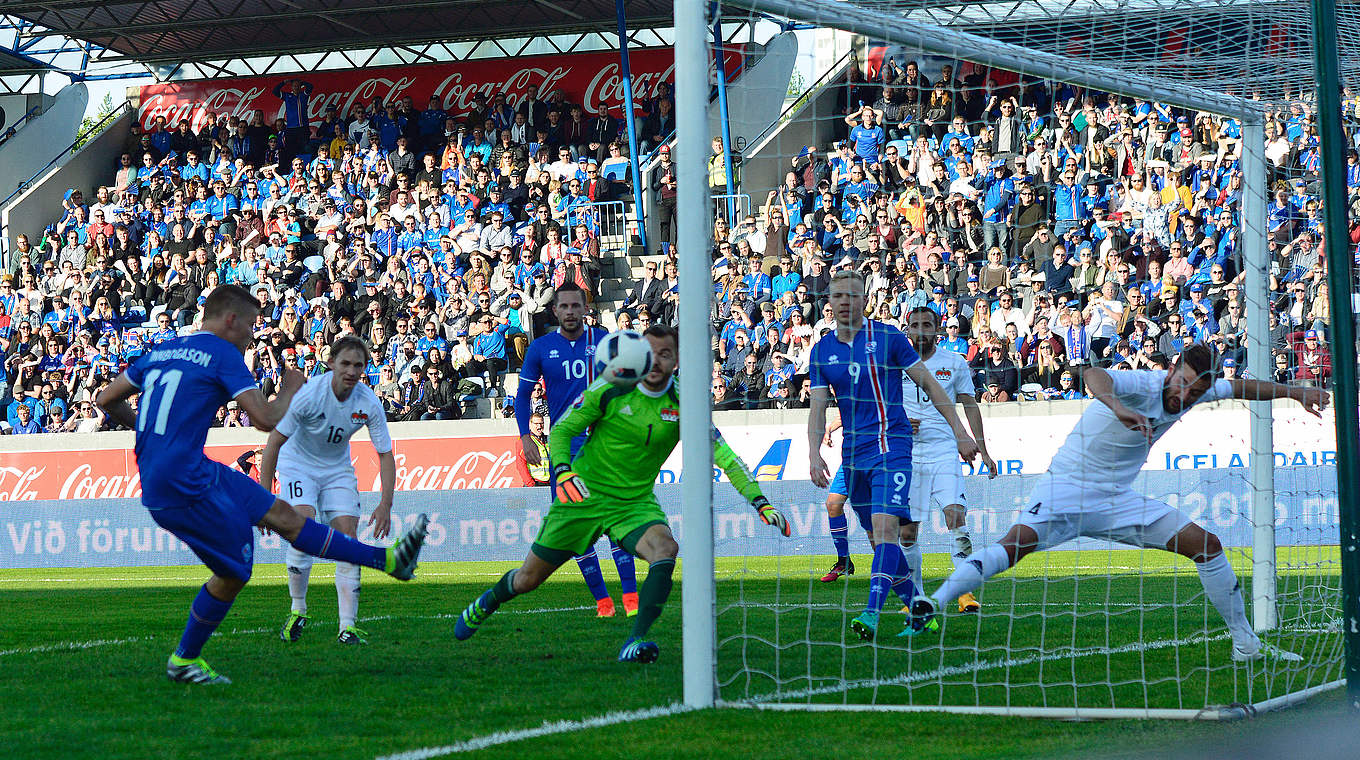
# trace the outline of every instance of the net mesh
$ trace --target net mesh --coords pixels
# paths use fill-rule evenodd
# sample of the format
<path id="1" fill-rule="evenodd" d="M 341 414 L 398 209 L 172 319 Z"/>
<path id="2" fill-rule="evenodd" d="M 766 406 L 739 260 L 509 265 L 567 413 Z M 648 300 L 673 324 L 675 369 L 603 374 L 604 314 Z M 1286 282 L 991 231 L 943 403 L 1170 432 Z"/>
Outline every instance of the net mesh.
<path id="1" fill-rule="evenodd" d="M 823 274 L 845 266 L 869 272 L 868 314 L 899 325 L 912 306 L 928 306 L 962 324 L 948 337 L 969 360 L 999 477 L 965 476 L 967 520 L 975 550 L 995 544 L 1030 506 L 1031 492 L 1084 409 L 1083 373 L 1090 367 L 1164 369 L 1191 343 L 1209 345 L 1215 377 L 1245 374 L 1322 387 L 1327 378 L 1306 376 L 1316 358 L 1304 335 L 1326 327 L 1315 242 L 1321 215 L 1308 92 L 1312 78 L 1305 3 L 807 3 L 803 12 L 762 0 L 725 4 L 724 18 L 756 22 L 777 11 L 818 29 L 800 31 L 798 74 L 807 89 L 789 93 L 784 113 L 766 132 L 738 147 L 737 205 L 710 173 L 715 229 L 715 327 L 726 405 L 799 407 L 742 378 L 736 334 L 779 322 L 774 344 L 753 337 L 752 354 L 785 353 L 796 372 L 787 386 L 797 400 L 812 344 L 830 324 Z M 942 632 L 897 638 L 907 619 L 890 593 L 875 641 L 862 641 L 849 624 L 864 610 L 872 553 L 848 508 L 854 576 L 822 581 L 835 559 L 823 491 L 803 480 L 797 431 L 782 482 L 766 483 L 767 495 L 794 514 L 795 540 L 782 542 L 718 527 L 717 682 L 720 699 L 733 704 L 1024 711 L 1181 717 L 1226 715 L 1225 705 L 1270 705 L 1341 678 L 1337 497 L 1330 416 L 1319 422 L 1288 401 L 1274 404 L 1274 481 L 1252 477 L 1249 405 L 1228 400 L 1195 410 L 1153 449 L 1131 492 L 1165 503 L 1218 536 L 1239 582 L 1246 610 L 1267 643 L 1302 656 L 1301 662 L 1233 661 L 1228 631 L 1191 561 L 1171 553 L 1085 537 L 1033 555 L 981 586 L 979 612 L 962 615 L 949 599 Z M 955 545 L 938 505 L 913 503 L 928 593 L 953 572 Z M 1067 80 L 1000 65 L 1017 48 L 1066 60 Z M 1237 97 L 1256 99 L 1266 120 L 1264 150 L 1244 140 Z M 912 41 L 912 22 L 938 24 L 968 44 Z M 1281 190 L 1292 211 L 1253 216 L 1251 195 L 1275 200 Z M 1342 8 L 1342 50 L 1357 26 L 1348 4 Z M 1056 249 L 1071 255 L 1073 270 L 1054 280 Z M 735 496 L 719 486 L 715 512 L 736 511 Z M 991 193 L 995 161 L 1009 184 L 1006 193 Z M 1261 566 L 1266 535 L 1273 534 L 1273 571 Z M 786 296 L 777 283 L 791 270 L 802 277 Z M 1054 358 L 1041 358 L 1040 338 L 1052 330 Z M 1272 502 L 1275 519 L 1258 523 L 1253 512 Z M 1248 253 L 1257 243 L 1265 250 L 1254 269 Z M 1300 281 L 1308 289 L 1300 305 L 1290 289 Z M 1015 316 L 999 300 L 1009 290 Z M 754 317 L 735 315 L 733 299 Z M 1251 326 L 1269 311 L 1267 329 Z"/>

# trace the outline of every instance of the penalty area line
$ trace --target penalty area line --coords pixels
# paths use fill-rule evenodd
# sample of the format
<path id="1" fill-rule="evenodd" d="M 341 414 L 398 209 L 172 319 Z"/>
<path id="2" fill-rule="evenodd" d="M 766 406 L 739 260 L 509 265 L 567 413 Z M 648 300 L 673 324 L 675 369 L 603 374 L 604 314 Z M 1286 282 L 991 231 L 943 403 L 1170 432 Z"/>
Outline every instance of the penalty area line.
<path id="1" fill-rule="evenodd" d="M 681 714 L 695 709 L 679 703 L 663 705 L 635 710 L 610 712 L 578 720 L 547 721 L 535 728 L 496 732 L 445 746 L 416 749 L 389 755 L 380 756 L 377 760 L 419 760 L 479 750 L 502 744 L 565 733 Z"/>

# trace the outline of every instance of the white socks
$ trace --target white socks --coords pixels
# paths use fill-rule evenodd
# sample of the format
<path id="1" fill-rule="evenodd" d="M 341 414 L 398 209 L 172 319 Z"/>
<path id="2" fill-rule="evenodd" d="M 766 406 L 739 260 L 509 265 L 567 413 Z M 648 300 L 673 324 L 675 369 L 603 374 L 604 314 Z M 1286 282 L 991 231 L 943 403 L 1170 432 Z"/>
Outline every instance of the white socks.
<path id="1" fill-rule="evenodd" d="M 292 601 L 292 612 L 305 615 L 307 611 L 306 598 L 310 573 L 314 557 L 290 546 L 286 553 L 286 566 L 289 590 Z"/>
<path id="2" fill-rule="evenodd" d="M 345 628 L 355 625 L 359 601 L 361 567 L 350 563 L 336 562 L 335 581 L 338 597 L 339 619 L 339 627 L 342 632 Z"/>
<path id="3" fill-rule="evenodd" d="M 1005 548 L 999 544 L 994 544 L 958 563 L 955 571 L 932 596 L 938 605 L 942 607 L 946 602 L 977 589 L 983 581 L 1010 568 L 1011 564 Z M 980 564 L 981 572 L 977 569 Z"/>
<path id="4" fill-rule="evenodd" d="M 953 552 L 951 555 L 951 560 L 956 568 L 960 566 L 973 552 L 970 534 L 966 526 L 961 526 L 950 531 L 953 536 Z"/>
<path id="5" fill-rule="evenodd" d="M 903 545 L 902 548 L 910 574 L 911 579 L 919 593 L 924 593 L 924 589 L 922 583 L 922 553 L 919 542 L 914 542 L 910 545 Z"/>
<path id="6" fill-rule="evenodd" d="M 1251 647 L 1258 645 L 1259 641 L 1246 616 L 1240 585 L 1229 562 L 1224 554 L 1219 555 L 1202 563 L 1196 563 L 1196 568 L 1206 593 L 1213 605 L 1224 619 L 1235 643 Z"/>

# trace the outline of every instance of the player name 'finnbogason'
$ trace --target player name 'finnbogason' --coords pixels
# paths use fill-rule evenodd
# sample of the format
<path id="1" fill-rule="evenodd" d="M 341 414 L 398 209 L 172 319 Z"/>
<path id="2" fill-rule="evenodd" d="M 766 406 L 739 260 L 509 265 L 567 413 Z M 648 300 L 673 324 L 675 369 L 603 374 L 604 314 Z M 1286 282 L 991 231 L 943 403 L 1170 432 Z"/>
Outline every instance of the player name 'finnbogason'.
<path id="1" fill-rule="evenodd" d="M 185 347 L 152 351 L 149 356 L 149 361 L 154 362 L 177 360 L 187 361 L 205 367 L 209 366 L 212 358 L 211 354 L 201 350 Z"/>

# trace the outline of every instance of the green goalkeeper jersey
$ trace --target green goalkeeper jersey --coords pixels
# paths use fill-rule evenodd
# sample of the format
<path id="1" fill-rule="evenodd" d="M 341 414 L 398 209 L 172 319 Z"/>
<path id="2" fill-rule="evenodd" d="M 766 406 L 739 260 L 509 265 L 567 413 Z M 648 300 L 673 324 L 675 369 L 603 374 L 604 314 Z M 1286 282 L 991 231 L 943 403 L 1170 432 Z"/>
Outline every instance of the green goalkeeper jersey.
<path id="1" fill-rule="evenodd" d="M 592 495 L 624 500 L 650 498 L 660 470 L 680 439 L 680 404 L 673 378 L 664 391 L 657 393 L 649 391 L 640 383 L 632 389 L 620 388 L 600 379 L 588 387 L 575 408 L 551 428 L 549 449 L 553 468 L 570 463 L 571 469 L 584 480 Z M 742 461 L 714 428 L 713 433 L 714 461 L 727 475 L 733 486 L 749 501 L 761 495 L 760 488 Z M 590 435 L 573 460 L 570 456 L 571 440 L 589 428 Z"/>

